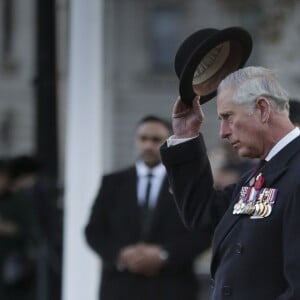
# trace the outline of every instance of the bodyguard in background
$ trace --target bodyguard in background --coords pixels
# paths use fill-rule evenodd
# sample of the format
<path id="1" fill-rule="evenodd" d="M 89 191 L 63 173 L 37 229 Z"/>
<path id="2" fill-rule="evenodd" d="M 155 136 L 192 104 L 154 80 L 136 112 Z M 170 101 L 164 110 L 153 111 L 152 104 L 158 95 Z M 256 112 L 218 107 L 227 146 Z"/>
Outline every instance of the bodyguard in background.
<path id="1" fill-rule="evenodd" d="M 208 233 L 199 231 L 187 231 L 180 220 L 170 191 L 165 169 L 161 163 L 159 151 L 160 145 L 170 136 L 171 132 L 169 124 L 160 118 L 153 116 L 147 116 L 139 122 L 136 129 L 136 146 L 138 154 L 138 159 L 134 165 L 124 170 L 104 176 L 99 193 L 94 203 L 89 221 L 85 231 L 87 240 L 90 246 L 101 258 L 103 262 L 102 279 L 99 299 L 104 300 L 151 300 L 172 300 L 197 299 L 197 281 L 193 269 L 193 263 L 195 258 L 210 245 L 210 237 Z"/>

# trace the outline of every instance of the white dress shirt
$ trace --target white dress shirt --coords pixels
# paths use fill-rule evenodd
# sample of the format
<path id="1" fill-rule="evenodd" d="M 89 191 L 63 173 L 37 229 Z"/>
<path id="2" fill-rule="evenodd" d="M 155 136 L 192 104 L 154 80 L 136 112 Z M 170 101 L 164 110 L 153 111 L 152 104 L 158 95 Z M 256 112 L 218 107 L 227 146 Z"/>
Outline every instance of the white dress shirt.
<path id="1" fill-rule="evenodd" d="M 151 179 L 151 186 L 149 202 L 149 207 L 153 209 L 156 205 L 156 203 L 158 198 L 162 183 L 166 173 L 165 167 L 161 164 L 158 165 L 151 169 L 144 163 L 141 161 L 137 161 L 136 164 L 137 175 L 138 177 L 137 189 L 138 205 L 142 205 L 145 199 L 145 195 L 148 181 L 148 175 L 151 171 L 152 176 Z"/>
<path id="2" fill-rule="evenodd" d="M 295 139 L 300 135 L 300 128 L 296 127 L 286 135 L 275 144 L 268 154 L 265 159 L 267 161 L 271 160 L 275 155 L 287 145 Z M 195 138 L 197 137 L 183 138 L 176 138 L 174 134 L 173 136 L 169 137 L 167 141 L 167 145 L 168 147 L 176 145 L 187 141 Z"/>
<path id="3" fill-rule="evenodd" d="M 268 154 L 265 159 L 267 161 L 271 160 L 275 155 L 287 145 L 295 139 L 300 135 L 300 129 L 297 127 L 296 127 L 286 135 L 276 143 L 274 147 L 272 148 Z"/>

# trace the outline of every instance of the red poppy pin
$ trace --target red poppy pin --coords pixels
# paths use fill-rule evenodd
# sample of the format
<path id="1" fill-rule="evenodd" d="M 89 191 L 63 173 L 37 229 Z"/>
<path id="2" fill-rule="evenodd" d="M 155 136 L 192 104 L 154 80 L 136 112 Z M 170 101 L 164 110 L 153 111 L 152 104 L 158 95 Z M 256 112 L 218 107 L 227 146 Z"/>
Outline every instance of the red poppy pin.
<path id="1" fill-rule="evenodd" d="M 265 181 L 264 176 L 263 178 L 262 173 L 259 173 L 256 178 L 255 181 L 254 186 L 255 190 L 260 190 L 262 187 Z"/>

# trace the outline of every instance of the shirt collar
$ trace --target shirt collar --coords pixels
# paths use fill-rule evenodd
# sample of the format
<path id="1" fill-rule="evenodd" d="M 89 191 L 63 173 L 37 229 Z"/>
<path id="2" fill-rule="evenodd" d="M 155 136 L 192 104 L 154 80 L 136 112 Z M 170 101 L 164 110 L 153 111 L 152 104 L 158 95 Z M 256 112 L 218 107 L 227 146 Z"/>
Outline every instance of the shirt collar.
<path id="1" fill-rule="evenodd" d="M 159 177 L 164 176 L 166 172 L 165 168 L 162 163 L 161 163 L 153 168 L 149 168 L 145 163 L 141 161 L 137 161 L 136 164 L 136 168 L 138 177 L 140 177 L 147 176 L 151 170 L 152 175 L 155 177 Z"/>
<path id="2" fill-rule="evenodd" d="M 286 135 L 276 143 L 274 147 L 272 148 L 268 154 L 265 159 L 267 161 L 271 160 L 276 154 L 292 141 L 297 138 L 300 134 L 300 129 L 297 127 L 296 127 Z"/>

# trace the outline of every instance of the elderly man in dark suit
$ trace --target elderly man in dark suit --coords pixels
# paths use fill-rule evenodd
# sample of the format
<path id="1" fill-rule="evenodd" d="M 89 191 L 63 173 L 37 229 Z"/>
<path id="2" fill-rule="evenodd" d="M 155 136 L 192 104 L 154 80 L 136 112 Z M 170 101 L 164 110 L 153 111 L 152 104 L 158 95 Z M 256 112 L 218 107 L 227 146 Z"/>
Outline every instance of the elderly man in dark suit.
<path id="1" fill-rule="evenodd" d="M 195 300 L 197 293 L 197 282 L 193 269 L 193 259 L 210 245 L 210 234 L 198 230 L 189 232 L 183 225 L 180 219 L 170 192 L 165 169 L 161 163 L 159 150 L 161 145 L 170 135 L 170 127 L 166 121 L 154 116 L 148 116 L 140 121 L 136 130 L 136 146 L 138 153 L 138 159 L 135 165 L 119 172 L 104 176 L 99 193 L 95 201 L 86 230 L 87 241 L 91 247 L 102 259 L 103 265 L 101 286 L 99 299 L 104 300 L 186 300 L 184 299 Z"/>
<path id="2" fill-rule="evenodd" d="M 189 227 L 209 226 L 215 229 L 211 268 L 213 287 L 212 300 L 226 299 L 241 300 L 300 300 L 300 176 L 300 130 L 293 125 L 289 118 L 289 103 L 287 94 L 281 86 L 272 71 L 261 67 L 248 67 L 237 71 L 226 77 L 218 87 L 217 102 L 217 111 L 220 121 L 220 136 L 228 141 L 240 156 L 261 159 L 259 169 L 249 171 L 237 183 L 219 191 L 214 189 L 210 166 L 202 136 L 200 132 L 203 115 L 198 96 L 194 99 L 192 108 L 187 107 L 179 97 L 173 110 L 173 126 L 174 134 L 161 149 L 162 161 L 166 165 L 170 183 L 182 218 Z"/>

